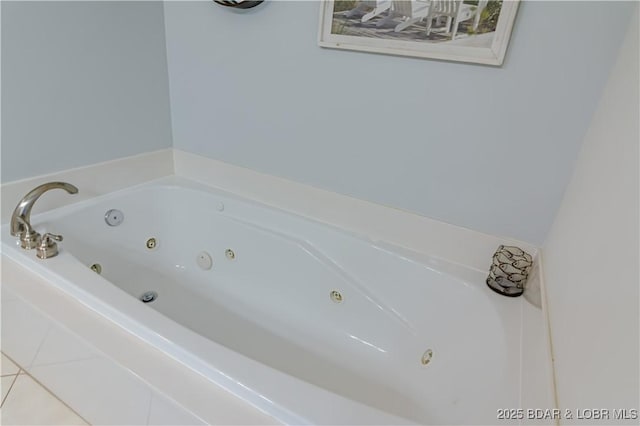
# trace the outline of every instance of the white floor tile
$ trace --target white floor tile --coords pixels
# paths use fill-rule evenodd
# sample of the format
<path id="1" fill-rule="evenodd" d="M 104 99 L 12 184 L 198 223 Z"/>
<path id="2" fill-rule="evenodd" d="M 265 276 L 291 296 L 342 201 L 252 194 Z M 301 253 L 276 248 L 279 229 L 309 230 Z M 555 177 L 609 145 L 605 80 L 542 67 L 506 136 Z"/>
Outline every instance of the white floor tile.
<path id="1" fill-rule="evenodd" d="M 3 354 L 1 355 L 0 376 L 14 375 L 18 373 L 19 371 L 19 367 Z"/>
<path id="2" fill-rule="evenodd" d="M 4 352 L 24 368 L 29 368 L 50 326 L 50 320 L 37 310 L 20 299 L 9 301 L 2 301 L 1 333 L 2 343 L 2 351 Z"/>
<path id="3" fill-rule="evenodd" d="M 15 374 L 14 376 L 2 376 L 0 385 L 1 389 L 1 397 L 0 402 L 4 400 L 11 387 L 11 386 L 16 378 Z"/>
<path id="4" fill-rule="evenodd" d="M 148 417 L 151 394 L 149 387 L 132 373 L 106 358 L 95 358 L 34 367 L 29 370 L 31 374 L 59 397 L 72 407 L 85 419 L 93 424 L 128 425 L 134 425 L 146 424 Z"/>
<path id="5" fill-rule="evenodd" d="M 0 296 L 2 301 L 9 301 L 18 299 L 18 298 L 15 293 L 14 293 L 10 290 L 5 287 L 7 286 L 3 286 L 0 290 Z"/>
<path id="6" fill-rule="evenodd" d="M 178 405 L 173 401 L 158 393 L 154 392 L 152 396 L 148 425 L 205 425 L 206 423 L 193 415 Z"/>
<path id="7" fill-rule="evenodd" d="M 43 365 L 87 359 L 99 357 L 100 355 L 96 350 L 70 332 L 56 325 L 54 325 L 46 336 L 32 364 L 32 367 Z"/>
<path id="8" fill-rule="evenodd" d="M 2 408 L 0 423 L 8 425 L 87 425 L 82 419 L 64 404 L 36 382 L 29 375 L 19 375 L 9 393 Z"/>

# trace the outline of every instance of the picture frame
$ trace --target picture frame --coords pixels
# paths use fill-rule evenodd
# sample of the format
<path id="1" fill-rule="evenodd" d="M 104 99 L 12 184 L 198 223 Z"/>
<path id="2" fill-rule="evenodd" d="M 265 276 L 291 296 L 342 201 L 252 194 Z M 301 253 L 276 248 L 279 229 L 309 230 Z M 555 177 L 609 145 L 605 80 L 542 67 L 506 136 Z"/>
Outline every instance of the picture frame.
<path id="1" fill-rule="evenodd" d="M 499 66 L 503 63 L 519 4 L 519 0 L 322 0 L 321 5 L 318 38 L 318 44 L 322 47 L 423 58 Z"/>

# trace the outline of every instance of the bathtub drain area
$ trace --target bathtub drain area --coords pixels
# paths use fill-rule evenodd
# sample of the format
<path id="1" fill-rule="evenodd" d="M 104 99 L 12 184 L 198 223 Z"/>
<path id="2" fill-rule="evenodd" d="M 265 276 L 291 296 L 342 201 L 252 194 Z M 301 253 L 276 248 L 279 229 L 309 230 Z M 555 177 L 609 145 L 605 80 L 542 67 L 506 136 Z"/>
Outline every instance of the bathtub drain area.
<path id="1" fill-rule="evenodd" d="M 158 297 L 158 293 L 154 291 L 148 291 L 144 293 L 138 298 L 144 303 L 149 303 L 154 301 Z"/>

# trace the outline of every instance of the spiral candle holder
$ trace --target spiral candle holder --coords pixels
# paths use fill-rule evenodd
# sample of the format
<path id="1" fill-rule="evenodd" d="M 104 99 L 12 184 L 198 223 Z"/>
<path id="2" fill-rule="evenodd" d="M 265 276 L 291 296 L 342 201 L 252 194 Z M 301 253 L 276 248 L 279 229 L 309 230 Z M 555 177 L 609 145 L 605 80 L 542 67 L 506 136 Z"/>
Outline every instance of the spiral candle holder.
<path id="1" fill-rule="evenodd" d="M 532 256 L 527 253 L 518 247 L 510 246 L 500 245 L 493 256 L 492 264 L 486 282 L 489 287 L 496 292 L 506 296 L 515 297 L 522 295 L 533 263 Z"/>

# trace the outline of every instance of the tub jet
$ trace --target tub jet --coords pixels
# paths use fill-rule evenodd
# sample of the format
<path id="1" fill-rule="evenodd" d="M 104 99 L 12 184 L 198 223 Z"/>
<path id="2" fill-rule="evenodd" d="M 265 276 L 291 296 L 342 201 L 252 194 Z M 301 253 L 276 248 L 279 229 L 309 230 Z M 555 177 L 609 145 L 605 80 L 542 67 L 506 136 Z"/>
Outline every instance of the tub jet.
<path id="1" fill-rule="evenodd" d="M 122 211 L 115 209 L 110 209 L 105 213 L 104 217 L 106 224 L 112 227 L 117 226 L 118 226 L 122 223 L 124 219 L 124 215 Z"/>
<path id="2" fill-rule="evenodd" d="M 431 349 L 427 349 L 422 356 L 421 361 L 422 365 L 426 365 L 430 363 L 432 359 L 433 355 L 433 350 Z"/>
<path id="3" fill-rule="evenodd" d="M 341 293 L 339 291 L 335 290 L 332 290 L 330 294 L 330 298 L 333 302 L 337 303 L 341 303 L 343 301 L 343 297 Z"/>
<path id="4" fill-rule="evenodd" d="M 148 303 L 152 302 L 156 299 L 158 295 L 157 292 L 153 291 L 147 291 L 141 295 L 139 299 L 144 303 Z"/>

